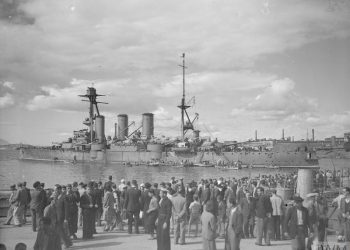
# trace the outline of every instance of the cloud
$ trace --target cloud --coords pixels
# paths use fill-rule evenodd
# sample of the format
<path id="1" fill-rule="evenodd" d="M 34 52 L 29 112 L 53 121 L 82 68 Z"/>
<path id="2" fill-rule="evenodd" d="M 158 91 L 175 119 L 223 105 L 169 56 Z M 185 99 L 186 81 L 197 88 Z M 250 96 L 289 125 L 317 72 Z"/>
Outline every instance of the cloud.
<path id="1" fill-rule="evenodd" d="M 283 120 L 288 118 L 293 119 L 302 115 L 307 115 L 317 110 L 318 105 L 316 100 L 309 97 L 302 96 L 294 91 L 295 83 L 289 78 L 274 80 L 262 93 L 257 95 L 254 99 L 249 101 L 245 106 L 233 109 L 230 115 L 237 116 L 243 115 L 250 116 L 257 120 Z"/>
<path id="2" fill-rule="evenodd" d="M 343 130 L 350 130 L 350 111 L 343 111 L 345 112 L 335 114 L 330 117 L 329 121 L 330 123 L 334 123 L 340 125 L 345 129 Z"/>
<path id="3" fill-rule="evenodd" d="M 5 81 L 3 84 L 3 86 L 9 89 L 14 90 L 15 90 L 15 87 L 13 82 Z"/>
<path id="4" fill-rule="evenodd" d="M 2 0 L 4 1 L 0 1 L 0 21 L 2 21 L 10 24 L 25 25 L 33 25 L 35 22 L 35 18 L 27 13 L 28 12 L 24 11 L 23 6 L 29 1 L 27 0 Z"/>
<path id="5" fill-rule="evenodd" d="M 4 96 L 0 97 L 0 108 L 2 109 L 8 107 L 9 107 L 15 104 L 15 102 L 12 94 L 8 93 L 7 92 Z"/>
<path id="6" fill-rule="evenodd" d="M 78 96 L 86 93 L 87 88 L 92 86 L 97 89 L 97 93 L 102 95 L 106 94 L 106 96 L 99 97 L 98 101 L 109 103 L 107 105 L 99 104 L 101 110 L 102 105 L 103 113 L 105 112 L 109 114 L 114 111 L 115 114 L 128 112 L 134 114 L 146 112 L 152 110 L 156 107 L 156 103 L 152 100 L 144 97 L 150 94 L 150 90 L 137 84 L 131 84 L 129 79 L 120 79 L 119 81 L 107 80 L 85 80 L 73 79 L 67 87 L 63 88 L 54 85 L 41 87 L 42 94 L 37 95 L 26 104 L 27 109 L 32 111 L 45 109 L 49 109 L 66 112 L 86 111 L 87 103 L 83 104 L 80 100 L 85 99 Z"/>
<path id="7" fill-rule="evenodd" d="M 4 17 L 13 12 L 20 16 L 30 16 L 36 19 L 32 25 L 8 26 L 0 31 L 0 36 L 9 38 L 0 40 L 0 50 L 2 57 L 0 64 L 0 75 L 17 80 L 20 90 L 40 91 L 40 86 L 55 84 L 65 88 L 71 79 L 100 79 L 117 80 L 130 77 L 132 83 L 146 74 L 163 82 L 171 82 L 171 77 L 178 74 L 177 64 L 180 60 L 179 55 L 183 52 L 190 52 L 186 56 L 191 63 L 189 71 L 196 78 L 210 78 L 217 79 L 230 77 L 230 73 L 217 75 L 217 72 L 237 71 L 251 68 L 260 56 L 279 53 L 328 38 L 349 37 L 349 8 L 342 8 L 333 12 L 327 11 L 328 3 L 324 1 L 313 0 L 309 1 L 271 1 L 267 2 L 238 0 L 234 1 L 222 1 L 218 4 L 210 0 L 183 1 L 180 5 L 170 1 L 147 0 L 147 4 L 140 0 L 111 2 L 106 0 L 97 1 L 59 1 L 51 0 L 15 1 L 5 0 Z M 23 95 L 29 95 L 34 94 L 23 91 Z"/>

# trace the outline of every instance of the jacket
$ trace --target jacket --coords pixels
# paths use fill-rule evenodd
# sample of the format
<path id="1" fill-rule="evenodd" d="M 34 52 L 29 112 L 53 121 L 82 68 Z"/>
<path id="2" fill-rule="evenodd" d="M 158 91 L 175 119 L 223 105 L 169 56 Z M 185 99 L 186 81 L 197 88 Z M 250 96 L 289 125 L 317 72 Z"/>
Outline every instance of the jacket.
<path id="1" fill-rule="evenodd" d="M 59 222 L 63 222 L 64 220 L 68 220 L 69 210 L 69 208 L 66 195 L 64 194 L 60 194 L 57 198 L 56 202 L 55 203 L 56 210 L 57 216 L 57 221 Z"/>
<path id="2" fill-rule="evenodd" d="M 214 215 L 213 214 L 206 211 L 203 211 L 202 216 L 201 214 L 202 230 L 202 238 L 208 240 L 214 240 L 216 237 L 216 220 Z"/>
<path id="3" fill-rule="evenodd" d="M 243 215 L 239 208 L 237 207 L 233 209 L 232 209 L 230 213 L 228 225 L 228 230 L 235 233 L 237 235 L 242 235 L 243 233 Z"/>
<path id="4" fill-rule="evenodd" d="M 256 217 L 260 218 L 264 218 L 267 217 L 267 213 L 271 213 L 272 215 L 273 208 L 272 210 L 272 205 L 270 199 L 270 197 L 266 195 L 261 195 L 261 196 L 257 198 L 256 205 Z"/>
<path id="5" fill-rule="evenodd" d="M 40 190 L 36 189 L 31 193 L 31 197 L 30 208 L 34 210 L 39 210 L 44 209 L 46 201 L 46 194 L 44 190 Z"/>
<path id="6" fill-rule="evenodd" d="M 126 191 L 125 198 L 125 202 L 124 207 L 127 211 L 138 212 L 139 212 L 141 207 L 140 205 L 140 201 L 141 191 L 138 189 L 134 187 L 132 187 Z"/>
<path id="7" fill-rule="evenodd" d="M 173 214 L 173 218 L 176 220 L 184 220 L 186 217 L 186 200 L 182 195 L 178 193 L 172 199 L 173 209 L 172 207 Z"/>
<path id="8" fill-rule="evenodd" d="M 288 231 L 289 236 L 294 239 L 296 237 L 298 224 L 297 209 L 298 208 L 294 206 L 290 208 L 289 209 L 287 212 L 284 223 L 284 226 Z M 308 228 L 311 232 L 312 231 L 312 227 L 310 225 L 308 211 L 305 207 L 301 207 L 303 224 L 305 233 L 305 238 L 308 233 Z"/>

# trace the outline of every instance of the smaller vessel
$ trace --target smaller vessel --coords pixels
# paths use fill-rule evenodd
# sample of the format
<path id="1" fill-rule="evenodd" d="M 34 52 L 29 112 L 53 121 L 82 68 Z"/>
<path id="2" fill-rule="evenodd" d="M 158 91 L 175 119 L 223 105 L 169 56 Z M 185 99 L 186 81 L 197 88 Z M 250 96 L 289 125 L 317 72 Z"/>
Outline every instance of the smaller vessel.
<path id="1" fill-rule="evenodd" d="M 151 167 L 160 166 L 160 162 L 155 160 L 149 162 L 148 161 L 147 166 L 153 166 Z"/>
<path id="2" fill-rule="evenodd" d="M 196 167 L 214 167 L 216 166 L 208 161 L 203 161 L 200 163 L 194 163 L 193 166 Z"/>

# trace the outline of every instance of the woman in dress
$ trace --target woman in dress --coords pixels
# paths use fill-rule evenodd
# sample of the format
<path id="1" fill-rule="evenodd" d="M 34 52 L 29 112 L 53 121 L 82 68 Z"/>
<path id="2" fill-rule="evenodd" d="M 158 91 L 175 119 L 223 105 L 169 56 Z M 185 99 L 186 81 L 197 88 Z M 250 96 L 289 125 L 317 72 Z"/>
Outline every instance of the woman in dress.
<path id="1" fill-rule="evenodd" d="M 114 209 L 115 199 L 113 195 L 111 186 L 106 184 L 105 191 L 103 202 L 103 214 L 104 214 L 103 218 L 106 223 L 105 228 L 104 226 L 104 231 L 107 231 L 112 230 L 113 225 L 115 220 L 115 211 Z"/>

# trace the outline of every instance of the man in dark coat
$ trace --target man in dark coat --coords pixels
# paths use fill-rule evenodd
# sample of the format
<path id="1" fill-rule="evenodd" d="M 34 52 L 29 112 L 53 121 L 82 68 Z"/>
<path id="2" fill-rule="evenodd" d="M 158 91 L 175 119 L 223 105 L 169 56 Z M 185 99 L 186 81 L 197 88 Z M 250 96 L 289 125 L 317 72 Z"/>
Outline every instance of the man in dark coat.
<path id="1" fill-rule="evenodd" d="M 308 235 L 308 230 L 313 229 L 310 226 L 308 211 L 302 204 L 303 200 L 301 197 L 294 197 L 295 205 L 288 210 L 285 219 L 284 223 L 286 228 L 288 232 L 285 232 L 285 236 L 292 238 L 291 243 L 292 249 L 299 250 L 305 250 L 305 239 Z"/>
<path id="2" fill-rule="evenodd" d="M 271 245 L 270 240 L 270 236 L 272 232 L 271 225 L 271 215 L 273 210 L 272 207 L 271 201 L 269 196 L 264 194 L 264 190 L 262 187 L 258 187 L 257 190 L 258 198 L 257 196 L 256 207 L 256 218 L 257 238 L 256 245 L 262 245 L 262 239 L 264 236 L 265 243 L 267 246 Z"/>
<path id="3" fill-rule="evenodd" d="M 169 250 L 171 249 L 170 238 L 170 220 L 172 212 L 172 203 L 167 197 L 167 190 L 165 189 L 161 189 L 160 192 L 160 196 L 161 198 L 159 204 L 158 217 L 156 222 L 157 228 L 157 250 Z"/>
<path id="4" fill-rule="evenodd" d="M 56 231 L 52 229 L 51 220 L 49 217 L 42 217 L 40 221 L 39 231 L 38 231 L 36 240 L 34 246 L 34 250 L 62 250 L 61 245 L 60 238 Z"/>
<path id="5" fill-rule="evenodd" d="M 68 233 L 66 229 L 68 228 L 68 221 L 69 209 L 66 195 L 62 192 L 62 188 L 60 185 L 56 184 L 54 187 L 54 196 L 56 201 L 55 204 L 56 212 L 57 216 L 56 229 L 62 241 L 63 241 L 66 248 L 67 248 L 73 245 L 68 235 Z"/>
<path id="6" fill-rule="evenodd" d="M 41 189 L 41 186 L 39 181 L 37 181 L 33 184 L 34 190 L 31 194 L 31 199 L 30 206 L 32 217 L 32 228 L 33 232 L 36 232 L 37 228 L 38 225 L 39 227 L 39 222 L 40 220 L 43 216 L 44 209 L 46 204 L 46 195 L 45 191 Z"/>
<path id="7" fill-rule="evenodd" d="M 109 179 L 106 183 L 105 181 L 104 188 L 105 190 L 107 186 L 113 187 L 112 186 L 115 184 L 112 180 L 112 178 L 114 177 L 110 176 L 107 178 Z"/>
<path id="8" fill-rule="evenodd" d="M 128 233 L 131 234 L 132 232 L 132 223 L 134 220 L 135 226 L 135 233 L 138 234 L 139 232 L 139 227 L 138 229 L 139 223 L 140 204 L 140 200 L 141 192 L 137 187 L 137 183 L 136 180 L 132 180 L 131 188 L 128 188 L 125 195 L 125 201 L 124 208 L 127 212 L 128 222 Z"/>
<path id="9" fill-rule="evenodd" d="M 151 187 L 151 184 L 149 183 L 145 183 L 145 188 L 143 192 L 142 191 L 140 200 L 141 204 L 141 210 L 143 211 L 143 215 L 142 219 L 145 231 L 145 233 L 149 233 L 149 231 L 147 227 L 148 215 L 147 212 L 148 211 L 151 198 L 149 194 L 148 194 Z"/>
<path id="10" fill-rule="evenodd" d="M 102 185 L 99 186 L 98 183 L 95 182 L 94 185 L 94 191 L 93 191 L 98 207 L 96 210 L 96 220 L 97 226 L 101 226 L 101 218 L 103 211 L 103 205 L 102 207 L 103 202 L 104 190 L 102 187 Z M 107 181 L 106 183 L 108 183 Z"/>
<path id="11" fill-rule="evenodd" d="M 93 188 L 91 184 L 86 187 L 86 192 L 84 192 L 80 199 L 80 206 L 82 209 L 83 230 L 83 239 L 92 239 L 95 228 L 95 211 L 97 207 L 97 205 L 94 197 L 92 191 Z"/>
<path id="12" fill-rule="evenodd" d="M 31 198 L 30 189 L 26 187 L 27 183 L 25 180 L 23 183 L 23 188 L 27 193 L 27 200 L 26 204 L 24 208 L 24 217 L 23 219 L 24 223 L 28 223 L 27 222 L 26 218 L 27 210 L 30 206 Z"/>
<path id="13" fill-rule="evenodd" d="M 76 232 L 77 234 L 78 224 L 78 203 L 80 200 L 80 195 L 78 190 L 73 190 L 71 184 L 68 184 L 67 187 L 67 195 L 66 193 L 69 210 L 68 221 L 68 225 L 70 236 L 74 238 L 72 239 L 77 239 Z"/>
<path id="14" fill-rule="evenodd" d="M 210 199 L 211 190 L 210 189 L 210 183 L 206 183 L 205 186 L 204 190 L 202 191 L 201 196 L 202 206 L 204 206 Z"/>

